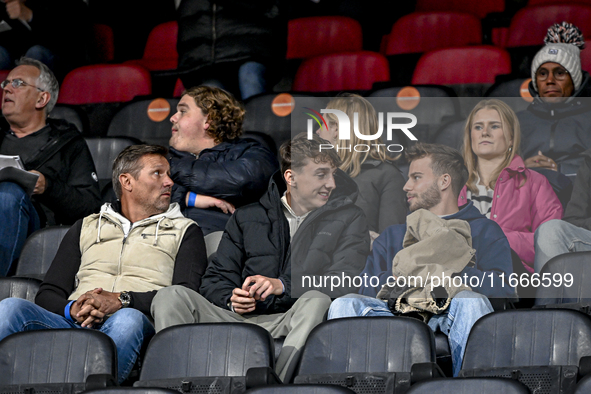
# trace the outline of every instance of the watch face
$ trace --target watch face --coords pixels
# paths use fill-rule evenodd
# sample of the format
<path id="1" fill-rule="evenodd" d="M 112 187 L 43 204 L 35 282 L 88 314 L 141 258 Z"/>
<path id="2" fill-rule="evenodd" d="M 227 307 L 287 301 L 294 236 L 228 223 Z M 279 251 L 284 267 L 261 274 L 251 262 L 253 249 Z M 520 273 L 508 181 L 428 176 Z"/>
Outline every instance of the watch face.
<path id="1" fill-rule="evenodd" d="M 126 292 L 122 292 L 119 297 L 119 299 L 121 302 L 123 307 L 128 307 L 131 301 L 131 296 Z"/>

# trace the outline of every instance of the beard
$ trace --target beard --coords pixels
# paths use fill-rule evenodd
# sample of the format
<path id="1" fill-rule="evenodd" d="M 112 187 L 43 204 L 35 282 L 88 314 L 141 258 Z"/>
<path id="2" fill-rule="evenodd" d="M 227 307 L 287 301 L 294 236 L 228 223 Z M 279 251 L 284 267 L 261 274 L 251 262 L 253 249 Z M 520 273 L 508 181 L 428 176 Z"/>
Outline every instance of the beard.
<path id="1" fill-rule="evenodd" d="M 429 210 L 441 202 L 441 195 L 438 189 L 436 180 L 429 188 L 422 193 L 415 196 L 414 201 L 412 201 L 409 208 L 411 212 L 413 212 L 419 209 L 424 209 Z"/>

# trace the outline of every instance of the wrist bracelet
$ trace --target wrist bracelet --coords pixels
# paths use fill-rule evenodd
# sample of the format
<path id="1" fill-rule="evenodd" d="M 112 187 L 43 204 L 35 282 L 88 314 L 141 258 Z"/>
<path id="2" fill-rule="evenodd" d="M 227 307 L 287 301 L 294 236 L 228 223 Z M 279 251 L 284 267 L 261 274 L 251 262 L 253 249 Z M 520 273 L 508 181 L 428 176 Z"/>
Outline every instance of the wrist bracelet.
<path id="1" fill-rule="evenodd" d="M 70 301 L 66 306 L 64 310 L 64 317 L 68 320 L 74 322 L 74 320 L 71 316 L 70 312 L 71 306 L 75 301 Z"/>
<path id="2" fill-rule="evenodd" d="M 187 206 L 188 205 L 190 207 L 195 207 L 195 203 L 197 195 L 198 194 L 192 193 L 194 192 L 189 192 L 189 197 Z"/>

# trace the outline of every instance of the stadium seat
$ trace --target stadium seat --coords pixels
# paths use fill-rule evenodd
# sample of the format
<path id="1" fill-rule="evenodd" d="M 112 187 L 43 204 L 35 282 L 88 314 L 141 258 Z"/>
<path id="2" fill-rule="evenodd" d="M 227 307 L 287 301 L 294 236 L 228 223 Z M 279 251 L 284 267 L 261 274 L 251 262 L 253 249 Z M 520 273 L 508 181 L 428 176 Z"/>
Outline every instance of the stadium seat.
<path id="1" fill-rule="evenodd" d="M 117 357 L 114 342 L 105 334 L 96 330 L 68 329 L 55 329 L 23 332 L 11 335 L 0 341 L 0 393 L 22 394 L 39 393 L 77 393 L 89 389 L 103 387 L 116 384 L 117 370 Z"/>
<path id="2" fill-rule="evenodd" d="M 151 94 L 151 80 L 150 73 L 143 67 L 132 65 L 103 64 L 86 66 L 75 69 L 66 75 L 61 87 L 57 103 L 78 105 L 84 104 L 124 102 L 132 100 L 134 97 Z"/>
<path id="3" fill-rule="evenodd" d="M 173 97 L 175 98 L 179 98 L 181 97 L 183 92 L 185 89 L 183 84 L 180 78 L 176 81 L 173 92 Z"/>
<path id="4" fill-rule="evenodd" d="M 589 285 L 591 278 L 591 252 L 574 252 L 557 256 L 548 261 L 546 265 L 541 269 L 540 276 L 541 280 L 545 276 L 551 278 L 552 286 L 538 286 L 537 290 L 535 303 L 536 307 L 559 308 L 571 308 L 585 311 L 589 314 L 591 307 L 591 288 Z M 562 283 L 559 284 L 554 281 L 554 278 L 560 278 Z M 563 281 L 570 278 L 567 284 Z M 570 277 L 566 276 L 570 273 Z"/>
<path id="5" fill-rule="evenodd" d="M 299 125 L 305 130 L 306 124 L 306 116 L 303 112 L 305 107 L 311 107 L 318 111 L 326 106 L 329 100 L 328 98 L 314 97 L 295 93 L 291 94 L 294 100 L 290 103 L 284 102 L 274 102 L 279 96 L 275 93 L 271 93 L 254 96 L 245 101 L 245 112 L 243 128 L 246 132 L 256 132 L 263 133 L 271 137 L 277 150 L 283 143 L 291 138 L 292 123 Z M 291 109 L 285 112 L 286 116 L 278 116 L 274 110 L 279 106 L 284 106 L 287 105 L 292 105 Z"/>
<path id="6" fill-rule="evenodd" d="M 94 37 L 92 59 L 96 63 L 105 63 L 113 61 L 115 56 L 114 37 L 113 29 L 109 26 L 104 24 L 93 24 L 93 33 Z"/>
<path id="7" fill-rule="evenodd" d="M 247 390 L 244 394 L 354 394 L 355 392 L 343 387 L 331 385 L 275 385 L 271 386 L 260 387 Z"/>
<path id="8" fill-rule="evenodd" d="M 71 106 L 63 105 L 58 104 L 54 107 L 49 115 L 49 118 L 59 119 L 63 119 L 76 126 L 77 129 L 82 133 L 84 133 L 88 127 L 88 120 L 85 113 L 76 108 Z"/>
<path id="9" fill-rule="evenodd" d="M 461 151 L 463 144 L 464 129 L 466 121 L 465 120 L 461 120 L 449 124 L 445 126 L 440 129 L 433 135 L 431 139 L 433 143 L 441 144 L 457 149 Z"/>
<path id="10" fill-rule="evenodd" d="M 117 387 L 112 387 L 96 389 L 85 391 L 82 393 L 87 394 L 178 394 L 178 391 L 160 388 L 152 387 L 141 388 L 135 387 L 119 386 L 115 386 Z"/>
<path id="11" fill-rule="evenodd" d="M 324 55 L 305 60 L 299 67 L 294 80 L 292 89 L 297 92 L 331 92 L 347 90 L 351 91 L 370 90 L 375 82 L 387 82 L 390 78 L 388 62 L 384 56 L 376 52 L 360 51 Z"/>
<path id="12" fill-rule="evenodd" d="M 442 48 L 457 47 L 482 43 L 482 32 L 480 20 L 476 16 L 460 12 L 416 12 L 404 16 L 395 22 L 387 39 L 385 50 L 385 55 L 393 55 L 413 53 L 420 53 Z"/>
<path id="13" fill-rule="evenodd" d="M 342 16 L 315 16 L 295 19 L 288 21 L 288 28 L 287 59 L 303 59 L 326 54 L 350 51 L 362 51 L 362 31 L 360 23 L 354 19 Z"/>
<path id="14" fill-rule="evenodd" d="M 586 376 L 588 377 L 583 378 L 578 384 L 575 391 L 574 390 L 574 394 L 587 394 L 591 392 L 591 376 Z"/>
<path id="15" fill-rule="evenodd" d="M 417 0 L 415 11 L 420 12 L 450 11 L 471 13 L 481 19 L 485 17 L 487 14 L 495 12 L 503 12 L 505 8 L 505 0 L 485 0 L 481 1 L 461 0 Z"/>
<path id="16" fill-rule="evenodd" d="M 511 47 L 534 46 L 542 46 L 549 27 L 556 23 L 567 21 L 575 25 L 582 31 L 583 35 L 591 35 L 591 6 L 577 4 L 548 5 L 530 6 L 520 9 L 512 19 L 510 24 L 506 46 Z"/>
<path id="17" fill-rule="evenodd" d="M 411 370 L 415 376 L 419 367 L 435 365 L 435 348 L 433 332 L 426 324 L 416 319 L 403 317 L 359 317 L 330 320 L 319 325 L 310 333 L 302 352 L 300 363 L 295 375 L 294 384 L 333 384 L 346 387 L 356 392 L 371 393 L 403 392 L 411 386 Z"/>
<path id="18" fill-rule="evenodd" d="M 222 237 L 223 233 L 223 231 L 216 231 L 206 235 L 204 238 L 205 240 L 206 250 L 206 254 L 209 259 L 212 254 L 216 253 L 217 249 Z"/>
<path id="19" fill-rule="evenodd" d="M 205 323 L 180 325 L 167 328 L 156 334 L 151 341 L 146 352 L 139 380 L 134 383 L 134 387 L 162 387 L 187 392 L 199 393 L 204 392 L 227 393 L 240 392 L 240 388 L 244 389 L 247 370 L 254 367 L 274 367 L 273 341 L 269 332 L 262 328 L 253 324 L 235 323 Z"/>
<path id="20" fill-rule="evenodd" d="M 112 137 L 129 137 L 137 139 L 146 143 L 167 146 L 171 136 L 172 125 L 170 119 L 176 112 L 176 107 L 179 101 L 178 99 L 165 99 L 160 98 L 153 100 L 142 100 L 127 104 L 115 115 L 111 121 L 107 132 L 107 136 Z"/>
<path id="21" fill-rule="evenodd" d="M 16 269 L 15 277 L 33 278 L 42 281 L 56 254 L 60 244 L 63 238 L 71 226 L 50 226 L 39 230 L 30 235 L 25 242 Z"/>
<path id="22" fill-rule="evenodd" d="M 40 282 L 38 280 L 29 278 L 0 277 L 0 300 L 13 297 L 25 299 L 34 302 L 35 297 L 39 289 Z"/>
<path id="23" fill-rule="evenodd" d="M 558 5 L 556 4 L 565 5 L 579 4 L 586 5 L 591 5 L 591 0 L 528 0 L 527 5 L 527 6 L 548 5 Z"/>
<path id="24" fill-rule="evenodd" d="M 490 46 L 475 46 L 468 47 L 441 49 L 424 54 L 419 61 L 412 78 L 412 85 L 423 84 L 451 85 L 460 84 L 494 84 L 496 75 L 511 74 L 511 63 L 509 54 L 503 49 Z"/>
<path id="25" fill-rule="evenodd" d="M 406 394 L 477 394 L 492 393 L 515 394 L 529 394 L 530 392 L 526 386 L 514 380 L 499 378 L 490 378 L 454 379 L 434 379 L 418 383 L 411 388 Z"/>
<path id="26" fill-rule="evenodd" d="M 442 86 L 414 86 L 410 87 L 395 87 L 380 89 L 372 92 L 368 99 L 378 113 L 397 112 L 407 112 L 416 116 L 418 124 L 410 130 L 420 142 L 430 142 L 437 130 L 444 125 L 459 119 L 459 101 L 452 89 Z M 391 136 L 394 138 L 392 142 L 401 144 L 407 147 L 411 141 L 398 131 Z M 416 99 L 416 106 L 407 106 Z M 408 91 L 414 94 L 404 94 Z M 384 122 L 388 121 L 384 116 Z M 386 139 L 384 134 L 382 139 Z"/>
<path id="27" fill-rule="evenodd" d="M 101 138 L 85 138 L 94 162 L 102 197 L 104 202 L 112 202 L 115 196 L 112 190 L 112 184 L 113 162 L 121 151 L 128 146 L 141 143 L 137 139 L 122 137 L 105 137 Z"/>
<path id="28" fill-rule="evenodd" d="M 178 65 L 178 53 L 176 48 L 178 31 L 178 21 L 171 21 L 160 24 L 153 28 L 148 37 L 142 59 L 125 61 L 125 64 L 133 64 L 141 66 L 151 71 L 159 71 L 176 69 Z"/>
<path id="29" fill-rule="evenodd" d="M 585 366 L 582 370 L 578 367 L 588 365 L 591 354 L 591 319 L 582 313 L 570 310 L 519 310 L 495 312 L 483 317 L 476 322 L 470 333 L 466 347 L 460 377 L 503 377 L 516 379 L 527 386 L 532 392 L 557 393 L 568 393 L 573 391 L 580 372 L 587 369 Z"/>

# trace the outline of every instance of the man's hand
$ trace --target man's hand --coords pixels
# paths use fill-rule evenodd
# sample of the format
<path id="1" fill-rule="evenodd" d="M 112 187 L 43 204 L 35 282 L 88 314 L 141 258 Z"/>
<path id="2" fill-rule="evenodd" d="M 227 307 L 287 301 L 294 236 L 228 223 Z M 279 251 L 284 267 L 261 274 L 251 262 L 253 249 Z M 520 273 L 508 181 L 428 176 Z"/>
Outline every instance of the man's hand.
<path id="1" fill-rule="evenodd" d="M 99 302 L 99 311 L 106 315 L 112 314 L 116 312 L 123 307 L 119 298 L 120 293 L 116 293 L 105 291 L 101 288 L 96 288 L 91 294 L 93 299 Z"/>
<path id="2" fill-rule="evenodd" d="M 24 0 L 6 0 L 6 11 L 10 19 L 20 19 L 27 22 L 31 20 L 33 15 L 32 10 L 24 5 Z"/>
<path id="3" fill-rule="evenodd" d="M 38 178 L 34 189 L 33 194 L 42 194 L 45 192 L 46 186 L 46 180 L 43 174 L 35 170 L 31 170 L 30 173 L 38 174 L 39 176 Z"/>
<path id="4" fill-rule="evenodd" d="M 537 155 L 529 158 L 524 161 L 526 167 L 531 168 L 545 168 L 557 171 L 557 165 L 554 160 L 545 156 L 540 150 Z"/>
<path id="5" fill-rule="evenodd" d="M 247 313 L 254 311 L 256 304 L 256 300 L 250 296 L 248 291 L 239 288 L 235 288 L 232 293 L 230 300 L 233 311 L 241 315 Z"/>
<path id="6" fill-rule="evenodd" d="M 88 292 L 79 297 L 70 307 L 70 313 L 71 317 L 81 324 L 82 327 L 91 327 L 96 323 L 102 322 L 105 314 L 99 311 L 100 306 L 101 306 L 99 301 L 93 297 L 93 293 L 103 290 L 101 289 L 96 289 L 92 292 Z"/>
<path id="7" fill-rule="evenodd" d="M 228 215 L 228 213 L 233 214 L 236 208 L 230 203 L 222 199 L 212 197 L 203 195 L 196 195 L 195 202 L 193 206 L 197 208 L 205 209 L 212 208 L 218 208 Z M 185 202 L 188 207 L 189 205 L 189 193 L 187 193 Z"/>
<path id="8" fill-rule="evenodd" d="M 275 295 L 279 295 L 283 294 L 283 284 L 279 279 L 275 278 L 269 278 L 264 276 L 258 275 L 247 277 L 242 286 L 242 290 L 247 291 L 250 297 L 254 297 L 255 300 L 259 300 L 263 301 L 271 294 Z"/>

